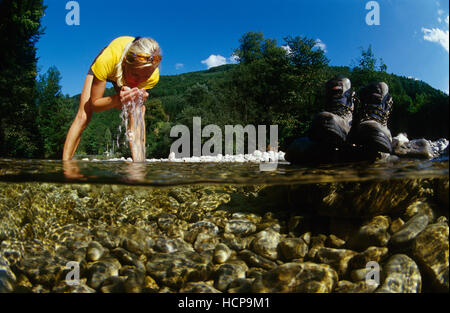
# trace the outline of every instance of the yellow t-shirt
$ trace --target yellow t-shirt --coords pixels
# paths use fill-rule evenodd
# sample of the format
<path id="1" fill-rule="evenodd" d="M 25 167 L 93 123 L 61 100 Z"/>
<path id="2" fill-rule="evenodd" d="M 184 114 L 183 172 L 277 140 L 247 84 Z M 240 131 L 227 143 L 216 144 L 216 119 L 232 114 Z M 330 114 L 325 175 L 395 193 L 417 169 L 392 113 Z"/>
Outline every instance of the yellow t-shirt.
<path id="1" fill-rule="evenodd" d="M 123 51 L 127 44 L 135 39 L 134 37 L 126 36 L 115 38 L 101 53 L 100 53 L 92 65 L 91 68 L 92 71 L 97 78 L 102 81 L 108 81 L 115 82 L 115 67 L 120 61 Z M 159 80 L 159 68 L 156 68 L 153 73 L 146 82 L 141 83 L 138 88 L 148 89 L 152 89 L 156 85 Z"/>

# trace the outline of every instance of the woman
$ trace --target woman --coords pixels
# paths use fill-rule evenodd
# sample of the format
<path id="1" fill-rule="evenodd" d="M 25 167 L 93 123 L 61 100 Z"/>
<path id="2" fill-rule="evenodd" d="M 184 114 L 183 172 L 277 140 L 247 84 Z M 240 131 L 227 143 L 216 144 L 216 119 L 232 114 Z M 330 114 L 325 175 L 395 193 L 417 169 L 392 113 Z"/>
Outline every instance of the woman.
<path id="1" fill-rule="evenodd" d="M 107 47 L 103 49 L 94 61 L 86 77 L 81 95 L 79 108 L 76 116 L 67 134 L 63 152 L 62 160 L 71 160 L 79 144 L 82 133 L 91 119 L 93 112 L 101 112 L 113 108 L 122 109 L 122 106 L 141 96 L 146 100 L 148 96 L 147 90 L 153 88 L 159 80 L 159 65 L 161 61 L 161 50 L 157 42 L 149 38 L 123 36 L 114 39 Z M 112 82 L 117 92 L 114 96 L 103 97 L 107 81 Z M 145 106 L 142 106 L 142 121 L 144 118 Z"/>

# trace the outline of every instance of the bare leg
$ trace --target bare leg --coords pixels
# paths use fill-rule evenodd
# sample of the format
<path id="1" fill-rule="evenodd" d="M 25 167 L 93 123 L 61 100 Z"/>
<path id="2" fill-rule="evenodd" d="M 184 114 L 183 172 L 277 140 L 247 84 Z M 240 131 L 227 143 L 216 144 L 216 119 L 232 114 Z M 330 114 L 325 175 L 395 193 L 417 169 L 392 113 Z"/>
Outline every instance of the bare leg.
<path id="1" fill-rule="evenodd" d="M 67 134 L 62 157 L 63 160 L 71 160 L 79 144 L 81 137 L 82 133 L 90 121 L 93 113 L 90 103 L 90 97 L 92 84 L 94 75 L 88 74 L 86 77 L 83 88 L 80 98 L 80 103 L 78 111 L 76 116 Z"/>

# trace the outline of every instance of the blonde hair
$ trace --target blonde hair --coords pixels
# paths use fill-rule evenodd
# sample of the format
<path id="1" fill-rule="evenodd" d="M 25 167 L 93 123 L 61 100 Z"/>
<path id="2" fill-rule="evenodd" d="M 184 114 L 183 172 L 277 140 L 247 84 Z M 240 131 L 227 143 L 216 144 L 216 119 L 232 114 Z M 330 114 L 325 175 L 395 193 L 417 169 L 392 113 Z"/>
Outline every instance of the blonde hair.
<path id="1" fill-rule="evenodd" d="M 118 87 L 120 88 L 125 85 L 125 79 L 123 76 L 123 70 L 124 66 L 129 66 L 134 67 L 125 61 L 125 59 L 128 53 L 134 53 L 136 54 L 143 53 L 151 55 L 161 55 L 161 49 L 158 44 L 154 39 L 145 37 L 135 39 L 131 42 L 126 45 L 124 49 L 121 57 L 119 62 L 115 67 L 115 80 Z M 148 65 L 141 65 L 139 66 L 133 66 L 135 67 L 146 66 Z"/>

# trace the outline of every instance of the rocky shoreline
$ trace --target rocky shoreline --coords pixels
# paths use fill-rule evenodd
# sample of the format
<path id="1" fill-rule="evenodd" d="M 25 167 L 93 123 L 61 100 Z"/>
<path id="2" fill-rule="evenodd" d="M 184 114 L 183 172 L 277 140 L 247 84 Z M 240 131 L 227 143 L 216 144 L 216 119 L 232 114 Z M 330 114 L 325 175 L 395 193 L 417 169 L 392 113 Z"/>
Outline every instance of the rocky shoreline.
<path id="1" fill-rule="evenodd" d="M 383 189 L 387 182 L 376 182 L 346 186 L 342 184 L 317 184 L 313 186 L 271 186 L 195 185 L 164 188 L 119 186 L 115 185 L 7 184 L 0 183 L 0 292 L 105 292 L 144 292 L 157 293 L 178 292 L 237 293 L 288 292 L 352 293 L 393 292 L 409 293 L 449 291 L 448 272 L 449 267 L 448 214 L 449 183 L 448 179 L 422 179 L 398 183 L 404 189 L 396 188 L 390 193 Z M 80 267 L 78 284 L 68 284 L 66 280 L 72 269 L 66 265 L 73 261 Z M 365 278 L 379 275 L 379 283 Z M 377 190 L 385 194 L 382 202 Z M 369 275 L 379 265 L 379 272 Z"/>

